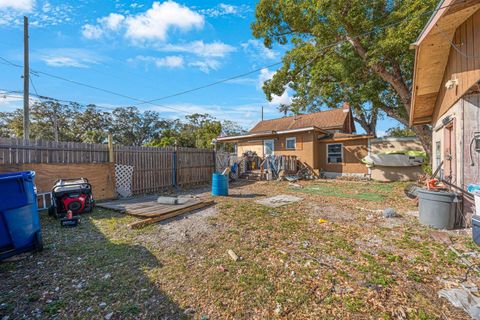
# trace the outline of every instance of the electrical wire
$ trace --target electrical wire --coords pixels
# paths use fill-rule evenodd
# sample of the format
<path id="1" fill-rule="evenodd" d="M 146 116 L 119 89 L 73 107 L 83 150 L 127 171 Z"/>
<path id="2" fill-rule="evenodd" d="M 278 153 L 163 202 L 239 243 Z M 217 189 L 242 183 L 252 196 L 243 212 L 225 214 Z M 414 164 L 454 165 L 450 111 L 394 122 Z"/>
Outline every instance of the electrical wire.
<path id="1" fill-rule="evenodd" d="M 172 110 L 178 112 L 184 113 L 192 116 L 192 113 L 183 110 L 160 104 L 156 103 L 151 103 L 147 101 L 133 97 L 120 93 L 107 89 L 106 89 L 85 83 L 77 81 L 78 80 L 73 80 L 60 76 L 46 72 L 37 70 L 31 69 L 31 73 L 35 75 L 42 75 L 60 80 L 71 83 L 81 86 L 106 93 L 120 97 L 134 101 L 140 102 L 140 104 L 148 104 L 159 107 Z M 4 61 L 9 65 L 14 67 L 23 68 L 23 66 L 12 62 L 0 56 L 0 60 Z"/>
<path id="2" fill-rule="evenodd" d="M 243 73 L 190 89 L 150 100 L 144 100 L 133 97 L 107 89 L 99 87 L 53 74 L 47 72 L 31 69 L 32 74 L 42 75 L 60 80 L 88 88 L 127 99 L 137 102 L 137 105 L 148 104 L 184 113 L 191 115 L 192 114 L 183 110 L 159 104 L 154 102 L 183 95 L 210 87 L 246 76 L 277 65 L 283 64 L 283 60 L 275 63 Z M 387 24 L 364 33 L 323 46 L 318 49 L 318 55 L 322 51 L 350 41 L 353 39 L 359 38 L 399 24 L 409 19 L 420 17 L 424 15 L 433 13 L 452 6 L 462 4 L 460 3 L 454 3 L 449 5 L 448 5 L 424 12 L 414 17 L 410 16 L 393 23 Z M 22 65 L 16 64 L 0 56 L 0 60 L 14 67 L 23 67 Z M 301 70 L 302 70 L 315 61 L 319 57 L 316 56 L 304 65 Z"/>
<path id="3" fill-rule="evenodd" d="M 480 59 L 480 55 L 470 55 L 463 53 L 461 49 L 450 39 L 450 37 L 446 31 L 441 27 L 437 24 L 435 24 L 439 29 L 441 34 L 450 44 L 455 51 L 468 60 L 469 59 Z"/>
<path id="4" fill-rule="evenodd" d="M 283 64 L 283 60 L 270 65 L 264 66 L 251 71 L 207 84 L 197 87 L 168 95 L 155 99 L 146 102 L 155 102 L 182 95 L 197 91 L 226 82 L 247 76 L 248 75 L 259 72 L 262 70 L 278 65 Z M 384 29 L 398 25 L 407 20 L 419 17 L 436 12 L 443 9 L 456 5 L 461 3 L 455 3 L 438 8 L 428 11 L 422 13 L 414 17 L 407 17 L 391 24 L 387 24 L 364 33 L 354 36 L 349 39 L 344 39 L 334 43 L 319 48 L 320 51 L 328 49 L 350 41 L 350 39 L 354 39 L 377 32 Z M 314 62 L 315 61 L 309 61 L 305 66 L 305 67 Z"/>

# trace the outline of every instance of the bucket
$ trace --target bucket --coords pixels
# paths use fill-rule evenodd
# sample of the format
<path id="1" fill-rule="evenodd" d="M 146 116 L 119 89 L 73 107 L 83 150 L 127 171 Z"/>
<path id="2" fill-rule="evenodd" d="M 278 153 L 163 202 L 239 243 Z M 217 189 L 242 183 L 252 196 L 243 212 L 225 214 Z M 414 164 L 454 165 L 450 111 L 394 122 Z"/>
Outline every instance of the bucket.
<path id="1" fill-rule="evenodd" d="M 478 245 L 480 245 L 480 215 L 473 215 L 472 220 L 472 237 L 474 242 Z"/>
<path id="2" fill-rule="evenodd" d="M 228 196 L 228 175 L 223 175 L 219 173 L 213 173 L 212 180 L 212 195 L 215 196 Z"/>
<path id="3" fill-rule="evenodd" d="M 418 189 L 419 203 L 419 219 L 421 224 L 440 229 L 452 229 L 454 228 L 457 205 L 456 200 L 458 196 L 456 193 L 434 191 L 423 189 Z"/>

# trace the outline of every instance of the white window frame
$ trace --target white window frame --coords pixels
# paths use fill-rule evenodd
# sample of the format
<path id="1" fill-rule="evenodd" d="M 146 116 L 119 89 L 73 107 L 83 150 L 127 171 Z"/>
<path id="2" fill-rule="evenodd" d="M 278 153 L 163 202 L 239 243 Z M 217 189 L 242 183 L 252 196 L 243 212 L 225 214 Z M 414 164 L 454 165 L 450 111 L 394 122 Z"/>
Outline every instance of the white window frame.
<path id="1" fill-rule="evenodd" d="M 343 143 L 331 143 L 326 145 L 326 163 L 329 164 L 343 164 L 344 162 L 344 156 L 343 147 L 344 149 Z M 341 153 L 340 151 L 341 157 L 341 162 L 337 162 L 333 163 L 329 161 L 329 146 L 332 145 L 340 145 L 341 147 Z"/>
<path id="2" fill-rule="evenodd" d="M 288 150 L 296 150 L 296 137 L 289 137 L 285 139 L 285 149 Z M 294 144 L 293 148 L 289 148 L 288 145 L 288 141 L 292 141 L 292 139 Z"/>
<path id="3" fill-rule="evenodd" d="M 267 155 L 266 148 L 266 143 L 271 141 L 272 143 L 272 155 L 274 155 L 275 151 L 275 140 L 273 139 L 265 139 L 267 140 L 263 140 L 263 152 L 265 157 Z"/>

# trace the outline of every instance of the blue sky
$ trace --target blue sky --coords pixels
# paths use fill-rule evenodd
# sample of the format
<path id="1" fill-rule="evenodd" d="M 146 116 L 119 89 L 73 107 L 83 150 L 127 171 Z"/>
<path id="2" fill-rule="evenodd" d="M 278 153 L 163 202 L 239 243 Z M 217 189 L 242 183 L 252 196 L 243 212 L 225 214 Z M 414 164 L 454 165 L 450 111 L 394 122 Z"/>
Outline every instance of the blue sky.
<path id="1" fill-rule="evenodd" d="M 19 64 L 23 63 L 23 42 L 22 16 L 27 15 L 30 21 L 30 60 L 31 68 L 113 91 L 142 100 L 151 100 L 256 69 L 279 61 L 285 48 L 274 47 L 271 51 L 264 47 L 261 41 L 253 38 L 249 27 L 253 20 L 256 1 L 180 1 L 72 0 L 68 1 L 50 0 L 0 0 L 0 56 Z M 248 76 L 195 92 L 159 101 L 162 106 L 143 104 L 137 106 L 141 109 L 157 110 L 164 118 L 181 118 L 188 113 L 208 113 L 220 119 L 235 120 L 247 129 L 260 120 L 260 110 L 263 105 L 266 119 L 282 116 L 277 110 L 278 103 L 288 103 L 290 98 L 287 93 L 271 102 L 267 101 L 261 89 L 261 83 L 273 75 L 275 68 L 269 68 Z M 137 105 L 136 101 L 83 87 L 39 74 L 31 77 L 38 94 L 83 103 L 93 103 L 106 107 Z M 21 69 L 0 63 L 0 89 L 22 90 Z M 0 110 L 11 110 L 21 105 L 21 99 L 10 95 L 0 99 Z M 392 120 L 382 119 L 377 130 L 380 135 L 387 129 L 397 123 Z"/>

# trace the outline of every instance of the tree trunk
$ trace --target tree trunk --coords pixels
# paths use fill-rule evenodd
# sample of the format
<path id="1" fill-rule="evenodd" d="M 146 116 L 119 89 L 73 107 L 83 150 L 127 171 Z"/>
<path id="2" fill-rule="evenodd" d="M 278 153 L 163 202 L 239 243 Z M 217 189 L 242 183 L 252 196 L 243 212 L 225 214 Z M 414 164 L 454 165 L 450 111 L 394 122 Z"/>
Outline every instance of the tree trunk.
<path id="1" fill-rule="evenodd" d="M 371 70 L 377 74 L 380 78 L 391 85 L 398 95 L 408 115 L 410 114 L 411 104 L 411 91 L 401 76 L 399 67 L 394 64 L 393 70 L 394 74 L 390 73 L 385 67 L 385 66 L 379 63 L 374 63 L 370 65 Z M 432 130 L 427 126 L 415 126 L 411 129 L 415 132 L 430 160 L 432 155 L 431 142 Z M 367 53 L 358 38 L 352 37 L 347 37 L 357 53 L 368 66 L 369 63 Z M 384 111 L 390 116 L 399 121 L 408 127 L 409 124 L 407 119 L 402 119 L 394 114 L 394 112 L 387 107 L 389 106 L 385 106 L 381 109 Z"/>
<path id="2" fill-rule="evenodd" d="M 423 125 L 419 125 L 421 126 L 413 126 L 412 129 L 416 134 L 427 154 L 429 159 L 430 165 L 432 164 L 432 130 L 430 127 Z"/>

